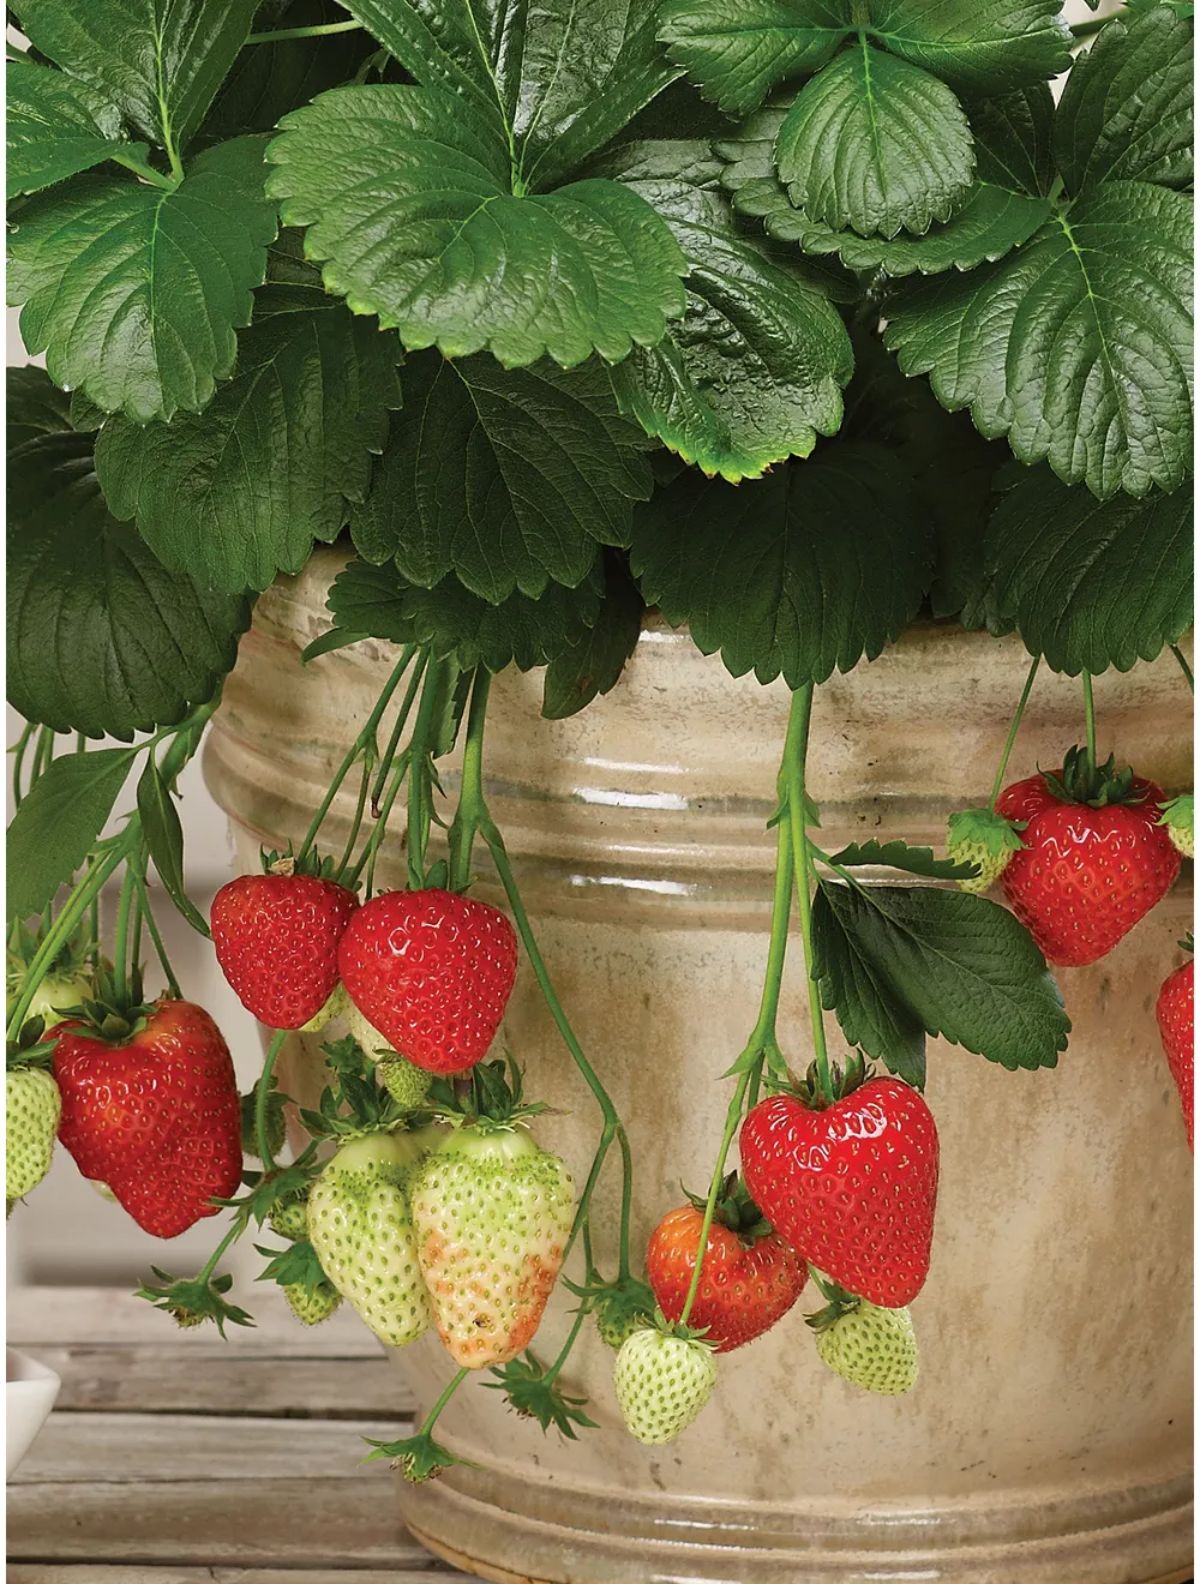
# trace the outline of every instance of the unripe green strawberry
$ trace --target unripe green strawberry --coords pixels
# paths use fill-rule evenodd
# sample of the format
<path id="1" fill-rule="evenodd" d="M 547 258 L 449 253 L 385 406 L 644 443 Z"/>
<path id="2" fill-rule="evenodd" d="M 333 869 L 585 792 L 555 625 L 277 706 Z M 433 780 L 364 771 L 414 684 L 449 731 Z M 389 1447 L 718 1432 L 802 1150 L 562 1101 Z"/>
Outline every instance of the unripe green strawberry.
<path id="1" fill-rule="evenodd" d="M 716 1383 L 716 1365 L 712 1348 L 700 1339 L 667 1333 L 656 1328 L 637 1329 L 622 1345 L 614 1367 L 614 1387 L 621 1414 L 630 1433 L 646 1445 L 660 1445 L 670 1442 L 692 1423 L 708 1402 Z"/>
<path id="2" fill-rule="evenodd" d="M 377 1064 L 378 1080 L 401 1108 L 408 1110 L 417 1110 L 425 1099 L 433 1076 L 410 1062 L 389 1046 L 385 1038 L 346 996 L 346 1019 L 348 1031 L 366 1055 Z"/>
<path id="3" fill-rule="evenodd" d="M 862 1299 L 858 1307 L 818 1333 L 816 1340 L 817 1350 L 825 1364 L 836 1373 L 863 1389 L 877 1394 L 896 1395 L 910 1391 L 915 1384 L 918 1372 L 918 1355 L 916 1339 L 909 1311 L 905 1308 L 884 1310 Z"/>
<path id="4" fill-rule="evenodd" d="M 1022 847 L 1019 831 L 1024 826 L 1019 822 L 1011 822 L 989 808 L 978 808 L 951 814 L 948 827 L 947 848 L 949 856 L 957 862 L 976 864 L 980 870 L 977 876 L 957 880 L 957 885 L 964 893 L 981 894 L 997 881 L 1007 868 L 1014 853 Z"/>
<path id="5" fill-rule="evenodd" d="M 10 1202 L 23 1197 L 41 1182 L 49 1168 L 61 1112 L 61 1096 L 52 1073 L 43 1069 L 25 1067 L 8 1071 L 6 1075 L 6 1197 Z"/>
<path id="6" fill-rule="evenodd" d="M 307 1199 L 304 1195 L 275 1203 L 268 1213 L 268 1224 L 280 1236 L 293 1241 L 308 1237 L 308 1210 Z"/>
<path id="7" fill-rule="evenodd" d="M 574 1212 L 574 1187 L 562 1160 L 540 1149 L 523 1126 L 503 1128 L 485 1124 L 464 1127 L 448 1135 L 415 1172 L 412 1183 L 412 1210 L 422 1271 L 429 1290 L 439 1335 L 456 1363 L 471 1370 L 506 1363 L 530 1345 L 560 1268 Z"/>
<path id="8" fill-rule="evenodd" d="M 335 1153 L 311 1189 L 308 1201 L 308 1237 L 328 1278 L 382 1342 L 401 1347 L 425 1332 L 431 1320 L 430 1300 L 421 1275 L 405 1184 L 408 1172 L 419 1157 L 418 1147 L 403 1134 L 374 1133 L 348 1141 Z"/>
<path id="9" fill-rule="evenodd" d="M 305 1034 L 314 1034 L 320 1032 L 330 1023 L 340 1017 L 344 1019 L 351 1004 L 344 986 L 339 980 L 324 1004 L 315 1015 L 300 1027 L 299 1032 Z"/>
<path id="10" fill-rule="evenodd" d="M 1171 842 L 1184 857 L 1193 860 L 1195 853 L 1194 830 L 1194 800 L 1192 792 L 1174 797 L 1163 804 L 1161 816 L 1158 823 L 1166 827 Z"/>
<path id="11" fill-rule="evenodd" d="M 331 1282 L 324 1281 L 314 1286 L 301 1282 L 285 1284 L 282 1289 L 293 1314 L 306 1326 L 316 1325 L 330 1317 L 340 1305 L 341 1296 Z"/>

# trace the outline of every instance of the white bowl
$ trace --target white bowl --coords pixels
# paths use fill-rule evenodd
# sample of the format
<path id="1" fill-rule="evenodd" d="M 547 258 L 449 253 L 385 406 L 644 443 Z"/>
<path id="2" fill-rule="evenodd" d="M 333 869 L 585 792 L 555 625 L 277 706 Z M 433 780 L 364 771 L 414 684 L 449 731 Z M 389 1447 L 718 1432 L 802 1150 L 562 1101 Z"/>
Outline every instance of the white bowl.
<path id="1" fill-rule="evenodd" d="M 60 1377 L 51 1369 L 26 1355 L 11 1349 L 6 1349 L 6 1477 L 11 1476 L 24 1457 L 51 1412 L 61 1386 Z"/>

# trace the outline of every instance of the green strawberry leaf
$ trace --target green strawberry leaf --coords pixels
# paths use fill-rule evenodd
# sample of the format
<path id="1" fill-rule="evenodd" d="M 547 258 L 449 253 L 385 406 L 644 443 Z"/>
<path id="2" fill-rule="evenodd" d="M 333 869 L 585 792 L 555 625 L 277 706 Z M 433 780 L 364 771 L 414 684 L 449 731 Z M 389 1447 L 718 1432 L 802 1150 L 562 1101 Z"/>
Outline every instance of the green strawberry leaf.
<path id="1" fill-rule="evenodd" d="M 120 114 L 103 102 L 87 84 L 58 71 L 23 59 L 7 63 L 7 183 L 9 197 L 38 191 L 109 160 L 124 157 L 145 161 L 150 151 L 145 143 L 130 143 L 122 137 Z"/>
<path id="2" fill-rule="evenodd" d="M 1006 434 L 1014 454 L 1025 464 L 1045 460 L 1065 483 L 1084 482 L 1098 498 L 1177 488 L 1191 467 L 1192 421 L 1183 364 L 1190 342 L 1192 204 L 1187 196 L 1142 182 L 1109 182 L 1083 194 L 1012 255 L 965 275 L 943 275 L 898 289 L 888 303 L 886 339 L 907 375 L 928 374 L 939 401 L 951 410 L 968 406 L 979 430 L 990 439 Z"/>
<path id="3" fill-rule="evenodd" d="M 863 236 L 893 237 L 902 230 L 922 234 L 933 221 L 946 221 L 968 193 L 974 176 L 975 158 L 968 122 L 956 96 L 941 80 L 899 58 L 871 48 L 860 33 L 857 45 L 839 55 L 797 94 L 778 131 L 774 154 L 780 178 L 788 187 L 793 204 L 836 230 L 852 229 Z"/>
<path id="4" fill-rule="evenodd" d="M 875 962 L 832 912 L 818 888 L 812 914 L 813 974 L 819 986 L 823 1007 L 835 1011 L 847 1041 L 883 1063 L 887 1069 L 920 1090 L 926 1081 L 926 1038 L 922 1020 L 892 990 Z"/>
<path id="5" fill-rule="evenodd" d="M 336 577 L 327 602 L 337 624 L 334 633 L 345 627 L 354 635 L 429 646 L 436 657 L 452 659 L 461 671 L 470 671 L 481 664 L 494 673 L 513 663 L 522 671 L 548 663 L 584 637 L 600 615 L 601 599 L 594 574 L 574 590 L 552 583 L 536 600 L 517 592 L 494 607 L 463 587 L 452 574 L 429 590 L 411 584 L 389 563 L 378 567 L 356 558 Z"/>
<path id="6" fill-rule="evenodd" d="M 60 187 L 27 200 L 13 223 L 8 301 L 24 305 L 19 325 L 30 354 L 46 352 L 46 366 L 55 384 L 83 390 L 105 412 L 124 410 L 135 423 L 170 419 L 179 408 L 197 412 L 211 400 L 217 381 L 232 372 L 237 346 L 235 328 L 250 321 L 253 289 L 264 280 L 267 244 L 275 235 L 274 211 L 261 195 L 261 140 L 245 138 L 200 154 L 179 186 L 167 189 L 96 173 L 83 173 Z"/>
<path id="7" fill-rule="evenodd" d="M 551 658 L 545 675 L 542 710 L 543 719 L 564 719 L 580 711 L 597 696 L 607 694 L 615 686 L 638 641 L 645 606 L 623 563 L 610 556 L 605 565 L 606 585 L 604 597 L 593 626 Z"/>
<path id="8" fill-rule="evenodd" d="M 853 886 L 821 879 L 814 908 L 816 967 L 824 1004 L 836 1012 L 850 1041 L 890 1064 L 894 1031 L 921 1028 L 1010 1069 L 1052 1067 L 1066 1044 L 1070 1025 L 1054 981 L 1030 936 L 1009 911 L 979 896 L 929 886 Z"/>
<path id="9" fill-rule="evenodd" d="M 585 579 L 596 563 L 598 545 L 628 543 L 634 501 L 649 498 L 653 479 L 644 454 L 651 442 L 617 411 L 607 371 L 598 363 L 567 373 L 546 362 L 535 368 L 506 370 L 486 356 L 454 363 L 431 352 L 407 365 L 404 410 L 393 422 L 390 443 L 376 472 L 370 497 L 353 514 L 350 531 L 360 555 L 377 563 L 392 557 L 405 578 L 430 589 L 451 574 L 482 599 L 497 605 L 516 591 L 536 597 L 553 581 L 574 587 Z"/>
<path id="10" fill-rule="evenodd" d="M 692 639 L 704 654 L 719 649 L 727 668 L 736 676 L 751 670 L 764 683 L 782 674 L 790 687 L 826 680 L 836 668 L 848 672 L 862 657 L 875 658 L 915 615 L 927 586 L 932 557 L 931 532 L 915 511 L 911 482 L 889 453 L 877 447 L 839 443 L 819 452 L 812 460 L 779 468 L 758 484 L 735 487 L 685 476 L 657 495 L 636 517 L 631 562 L 647 603 L 659 605 L 669 623 L 689 625 Z"/>
<path id="11" fill-rule="evenodd" d="M 249 626 L 250 608 L 245 598 L 201 592 L 187 577 L 166 570 L 136 534 L 109 515 L 93 467 L 93 437 L 70 432 L 44 433 L 21 444 L 9 453 L 7 632 L 8 699 L 25 717 L 59 729 L 124 738 L 181 720 L 191 708 L 208 700 L 236 659 L 238 637 Z"/>
<path id="12" fill-rule="evenodd" d="M 180 150 L 197 127 L 247 37 L 258 0 L 120 0 L 19 0 L 15 7 L 22 30 L 37 49 L 73 76 L 83 80 L 160 147 Z"/>
<path id="13" fill-rule="evenodd" d="M 184 839 L 182 825 L 170 791 L 151 751 L 148 755 L 137 789 L 137 805 L 148 850 L 165 889 L 178 910 L 196 932 L 205 938 L 210 938 L 209 926 L 187 894 L 184 875 Z"/>
<path id="14" fill-rule="evenodd" d="M 317 1289 L 329 1282 L 311 1242 L 303 1238 L 292 1242 L 283 1249 L 276 1250 L 255 1245 L 256 1251 L 268 1259 L 268 1264 L 256 1279 L 260 1281 L 273 1281 L 282 1286 L 301 1285 L 310 1289 Z"/>
<path id="15" fill-rule="evenodd" d="M 739 234 L 728 201 L 717 187 L 720 166 L 704 144 L 663 140 L 623 144 L 589 168 L 636 191 L 666 219 L 690 266 L 685 314 L 653 349 L 636 348 L 613 372 L 613 383 L 622 408 L 686 460 L 732 481 L 759 476 L 767 467 L 792 455 L 809 455 L 819 435 L 835 433 L 841 418 L 841 389 L 853 368 L 849 343 L 841 321 L 811 270 L 774 248 Z"/>
<path id="16" fill-rule="evenodd" d="M 616 363 L 636 344 L 653 345 L 685 305 L 681 278 L 688 268 L 667 227 L 637 195 L 615 183 L 592 178 L 542 193 L 525 192 L 500 128 L 467 101 L 442 90 L 390 85 L 338 88 L 285 118 L 268 154 L 275 167 L 267 188 L 280 201 L 284 223 L 306 226 L 306 254 L 323 263 L 324 284 L 360 313 L 377 314 L 384 328 L 396 328 L 410 350 L 436 346 L 451 358 L 489 349 L 505 367 L 527 366 L 546 356 L 566 368 L 595 352 Z M 344 173 L 339 182 L 329 181 L 331 167 Z"/>
<path id="17" fill-rule="evenodd" d="M 1108 180 L 1140 180 L 1182 189 L 1190 187 L 1193 179 L 1192 127 L 1193 111 L 1193 26 L 1160 5 L 1127 21 L 1119 16 L 1107 23 L 1090 50 L 1079 58 L 1070 73 L 1054 123 L 1054 152 L 1067 190 L 1075 194 L 1097 182 Z"/>
<path id="18" fill-rule="evenodd" d="M 1166 497 L 1157 493 L 1136 501 L 1122 495 L 1100 503 L 1088 492 L 1063 486 L 1043 469 L 1024 479 L 1002 499 L 991 519 L 985 544 L 989 573 L 989 606 L 998 624 L 1017 627 L 1031 654 L 1042 654 L 1052 669 L 1073 676 L 1083 671 L 1130 670 L 1138 660 L 1151 660 L 1168 644 L 1176 642 L 1192 623 L 1193 555 L 1192 492 L 1188 487 Z"/>
<path id="19" fill-rule="evenodd" d="M 96 445 L 97 468 L 112 510 L 120 519 L 135 518 L 142 537 L 167 565 L 190 574 L 199 584 L 232 592 L 266 587 L 279 571 L 296 572 L 305 564 L 314 541 L 331 542 L 343 528 L 351 502 L 361 501 L 367 492 L 373 456 L 382 450 L 388 427 L 388 409 L 400 406 L 399 344 L 316 293 L 299 287 L 274 287 L 260 295 L 255 323 L 241 336 L 238 370 L 201 415 L 182 416 L 170 425 L 140 428 L 124 418 L 106 422 Z"/>
<path id="20" fill-rule="evenodd" d="M 862 843 L 852 843 L 829 857 L 829 863 L 848 868 L 862 866 L 885 866 L 927 878 L 953 880 L 972 877 L 977 871 L 976 865 L 947 858 L 937 858 L 931 848 L 910 846 L 902 840 L 895 840 L 884 843 L 872 839 Z"/>
<path id="21" fill-rule="evenodd" d="M 9 366 L 6 372 L 6 431 L 7 449 L 11 455 L 25 442 L 43 434 L 60 433 L 80 426 L 72 423 L 72 397 L 52 383 L 43 368 L 33 365 Z"/>
<path id="22" fill-rule="evenodd" d="M 52 761 L 23 799 L 7 830 L 7 915 L 22 919 L 43 911 L 51 903 L 60 887 L 72 878 L 94 846 L 123 787 L 139 748 L 127 747 L 68 754 Z"/>
<path id="23" fill-rule="evenodd" d="M 871 0 L 866 6 L 853 0 L 667 0 L 660 8 L 662 38 L 704 93 L 731 114 L 755 110 L 775 84 L 819 71 L 852 35 L 940 77 L 958 91 L 976 94 L 1003 92 L 1056 76 L 1070 65 L 1071 36 L 1060 16 L 1060 0 L 940 0 Z"/>

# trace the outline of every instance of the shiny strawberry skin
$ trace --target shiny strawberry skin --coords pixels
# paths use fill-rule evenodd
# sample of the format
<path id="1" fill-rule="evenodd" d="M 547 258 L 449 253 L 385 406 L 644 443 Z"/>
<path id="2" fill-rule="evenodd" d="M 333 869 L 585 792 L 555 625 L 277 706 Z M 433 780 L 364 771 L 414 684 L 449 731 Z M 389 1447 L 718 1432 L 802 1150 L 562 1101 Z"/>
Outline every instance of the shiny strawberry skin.
<path id="1" fill-rule="evenodd" d="M 748 1114 L 741 1131 L 742 1173 L 750 1193 L 776 1231 L 796 1253 L 852 1293 L 884 1308 L 907 1306 L 919 1292 L 928 1274 L 938 1182 L 939 1141 L 933 1116 L 918 1092 L 894 1078 L 875 1078 L 823 1110 L 810 1110 L 791 1095 L 777 1095 L 760 1101 Z"/>
<path id="2" fill-rule="evenodd" d="M 354 1004 L 392 1047 L 413 1064 L 433 1073 L 461 1072 L 477 1063 L 486 1053 L 495 1036 L 514 983 L 517 961 L 516 936 L 505 915 L 484 902 L 432 887 L 418 891 L 385 893 L 369 901 L 354 915 L 341 940 L 338 957 L 340 975 Z"/>
<path id="3" fill-rule="evenodd" d="M 218 1212 L 208 1199 L 234 1195 L 241 1182 L 240 1106 L 232 1059 L 220 1031 L 204 1009 L 185 1001 L 159 1001 L 142 1028 L 120 1044 L 92 1038 L 80 1024 L 63 1024 L 55 1033 L 54 1074 L 64 1101 L 58 1136 L 85 1177 L 107 1183 L 122 1206 L 144 1230 L 163 1239 L 176 1236 L 202 1218 Z"/>
<path id="4" fill-rule="evenodd" d="M 709 1233 L 696 1299 L 689 1316 L 689 1325 L 702 1331 L 717 1352 L 727 1352 L 756 1339 L 782 1318 L 798 1299 L 807 1279 L 807 1267 L 774 1231 L 747 1244 L 733 1229 L 714 1221 Z M 670 1211 L 651 1234 L 646 1253 L 646 1277 L 667 1320 L 679 1320 L 692 1279 L 704 1214 L 688 1204 Z"/>
<path id="5" fill-rule="evenodd" d="M 1000 880 L 1009 903 L 1049 962 L 1058 966 L 1084 966 L 1107 954 L 1168 891 L 1182 862 L 1166 828 L 1157 824 L 1164 793 L 1153 783 L 1135 778 L 1133 787 L 1142 800 L 1099 808 L 1058 800 L 1040 774 L 1009 786 L 997 801 L 997 811 L 1008 818 L 1028 822 L 1021 834 L 1024 847 L 1014 854 Z"/>
<path id="6" fill-rule="evenodd" d="M 338 982 L 337 950 L 342 935 L 359 902 L 352 892 L 331 880 L 303 874 L 290 875 L 258 874 L 239 877 L 219 889 L 211 909 L 211 927 L 218 963 L 243 1005 L 262 1023 L 273 1028 L 298 1029 L 322 1009 Z"/>
<path id="7" fill-rule="evenodd" d="M 1167 1061 L 1178 1091 L 1185 1121 L 1189 1146 L 1194 1148 L 1193 1127 L 1194 1037 L 1194 960 L 1190 959 L 1163 982 L 1156 1004 L 1156 1016 Z"/>

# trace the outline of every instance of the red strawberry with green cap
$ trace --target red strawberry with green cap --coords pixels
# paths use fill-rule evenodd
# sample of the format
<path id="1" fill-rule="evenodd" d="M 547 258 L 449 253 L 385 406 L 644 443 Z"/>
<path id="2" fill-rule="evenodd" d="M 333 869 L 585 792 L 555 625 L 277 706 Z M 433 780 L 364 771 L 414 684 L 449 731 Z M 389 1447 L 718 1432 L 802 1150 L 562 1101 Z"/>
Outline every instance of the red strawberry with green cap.
<path id="1" fill-rule="evenodd" d="M 88 1003 L 100 1015 L 100 1026 L 70 1021 L 54 1031 L 53 1071 L 63 1100 L 59 1137 L 85 1177 L 107 1183 L 118 1201 L 143 1229 L 156 1236 L 170 1239 L 219 1209 L 209 1201 L 232 1196 L 240 1186 L 242 1165 L 240 1103 L 232 1061 L 223 1037 L 208 1013 L 193 1003 L 163 999 L 149 1007 L 135 1005 L 116 1010 Z"/>
<path id="2" fill-rule="evenodd" d="M 700 1280 L 688 1323 L 718 1352 L 727 1352 L 756 1339 L 782 1318 L 797 1301 L 808 1277 L 806 1267 L 764 1218 L 734 1172 L 725 1180 L 706 1241 Z M 651 1235 L 646 1252 L 646 1276 L 664 1316 L 671 1322 L 679 1321 L 692 1280 L 701 1239 L 704 1212 L 703 1201 L 694 1200 L 667 1213 Z"/>
<path id="3" fill-rule="evenodd" d="M 507 918 L 498 910 L 477 900 L 435 887 L 416 891 L 384 893 L 368 902 L 352 917 L 339 945 L 338 966 L 352 1002 L 392 1049 L 417 1066 L 434 1073 L 460 1073 L 480 1061 L 494 1039 L 514 983 L 517 960 L 516 936 Z"/>
<path id="4" fill-rule="evenodd" d="M 1167 977 L 1160 990 L 1156 1005 L 1156 1017 L 1165 1054 L 1178 1091 L 1185 1121 L 1189 1146 L 1193 1146 L 1194 1014 L 1194 959 L 1190 959 Z"/>
<path id="5" fill-rule="evenodd" d="M 1024 824 L 1021 850 L 1014 853 L 1001 879 L 1008 902 L 1049 962 L 1058 966 L 1083 966 L 1105 956 L 1168 891 L 1182 862 L 1167 829 L 1159 823 L 1163 793 L 1159 787 L 1127 770 L 1116 772 L 1113 758 L 1093 769 L 1084 750 L 1075 748 L 1067 755 L 1061 772 L 1030 777 L 1006 788 L 996 804 L 1001 815 Z"/>
<path id="6" fill-rule="evenodd" d="M 214 947 L 223 973 L 244 1006 L 262 1023 L 276 1029 L 299 1029 L 327 1011 L 336 1013 L 338 980 L 337 951 L 344 930 L 359 904 L 351 891 L 322 874 L 299 871 L 293 858 L 263 855 L 268 873 L 240 877 L 224 885 L 214 898 L 210 918 Z"/>
<path id="7" fill-rule="evenodd" d="M 740 1135 L 742 1170 L 748 1190 L 776 1230 L 799 1257 L 827 1273 L 837 1284 L 883 1308 L 907 1306 L 920 1290 L 928 1273 L 938 1181 L 939 1145 L 934 1119 L 919 1092 L 894 1077 L 872 1077 L 857 1056 L 843 1073 L 833 1067 L 833 1102 L 819 1100 L 813 1075 L 793 1093 L 780 1093 L 760 1101 L 748 1114 Z"/>

